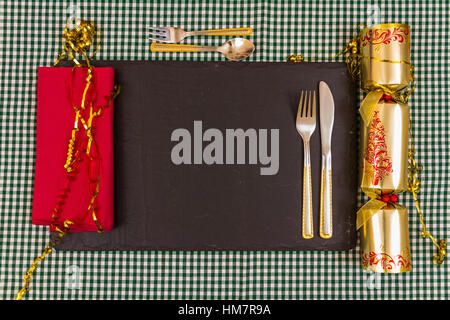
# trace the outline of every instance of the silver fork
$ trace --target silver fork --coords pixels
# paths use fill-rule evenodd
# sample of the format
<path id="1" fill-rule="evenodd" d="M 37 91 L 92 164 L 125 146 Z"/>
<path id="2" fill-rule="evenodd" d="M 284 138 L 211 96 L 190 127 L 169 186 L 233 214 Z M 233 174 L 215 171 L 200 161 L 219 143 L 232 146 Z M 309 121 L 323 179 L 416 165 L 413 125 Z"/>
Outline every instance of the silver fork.
<path id="1" fill-rule="evenodd" d="M 308 98 L 308 92 L 304 93 L 302 90 L 296 121 L 296 127 L 304 142 L 304 160 L 303 183 L 303 201 L 302 224 L 302 238 L 309 239 L 313 237 L 313 221 L 312 198 L 311 168 L 310 151 L 310 138 L 314 131 L 316 126 L 316 96 L 315 91 L 311 94 L 310 90 Z M 312 94 L 314 98 L 310 98 Z"/>
<path id="2" fill-rule="evenodd" d="M 210 36 L 248 36 L 252 35 L 252 28 L 238 28 L 220 29 L 197 31 L 184 31 L 183 29 L 176 27 L 148 27 L 149 33 L 149 40 L 157 42 L 172 43 L 178 43 L 185 39 L 186 37 L 191 36 L 203 35 Z"/>

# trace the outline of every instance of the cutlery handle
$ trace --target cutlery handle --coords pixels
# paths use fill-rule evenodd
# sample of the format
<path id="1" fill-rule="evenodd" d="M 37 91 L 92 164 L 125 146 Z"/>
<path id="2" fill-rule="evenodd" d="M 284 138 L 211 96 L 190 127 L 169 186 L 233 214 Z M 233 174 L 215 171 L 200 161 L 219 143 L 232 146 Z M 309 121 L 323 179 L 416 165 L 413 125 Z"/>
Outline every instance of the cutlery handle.
<path id="1" fill-rule="evenodd" d="M 193 35 L 218 36 L 248 36 L 252 35 L 253 31 L 252 28 L 246 27 L 244 28 L 237 28 L 219 29 L 196 31 L 189 32 L 189 35 Z"/>
<path id="2" fill-rule="evenodd" d="M 321 187 L 321 194 L 320 217 L 320 238 L 328 239 L 332 237 L 332 179 L 331 156 L 331 151 L 326 154 L 322 155 Z"/>
<path id="3" fill-rule="evenodd" d="M 190 52 L 211 51 L 216 51 L 217 48 L 214 46 L 204 46 L 194 45 L 178 44 L 156 43 L 152 43 L 151 46 L 151 51 L 154 52 Z"/>
<path id="4" fill-rule="evenodd" d="M 310 144 L 309 140 L 304 140 L 304 160 L 303 183 L 303 201 L 302 224 L 302 234 L 303 238 L 308 239 L 313 238 L 313 221 L 312 198 L 312 191 L 311 172 L 310 149 Z"/>

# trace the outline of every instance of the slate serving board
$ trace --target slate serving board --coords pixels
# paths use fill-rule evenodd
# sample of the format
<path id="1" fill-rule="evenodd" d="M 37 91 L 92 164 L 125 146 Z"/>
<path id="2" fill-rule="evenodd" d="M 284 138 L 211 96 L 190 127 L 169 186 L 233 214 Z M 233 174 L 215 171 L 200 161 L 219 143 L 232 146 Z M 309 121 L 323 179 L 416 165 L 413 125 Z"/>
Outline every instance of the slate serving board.
<path id="1" fill-rule="evenodd" d="M 358 161 L 356 89 L 344 63 L 221 62 L 159 61 L 95 61 L 96 66 L 111 66 L 115 68 L 116 82 L 121 84 L 122 90 L 114 105 L 115 227 L 112 232 L 67 234 L 58 246 L 59 250 L 345 250 L 353 248 L 356 243 L 355 221 L 356 213 Z M 333 238 L 326 240 L 319 237 L 320 172 L 321 166 L 320 124 L 318 118 L 316 130 L 311 139 L 312 181 L 315 238 L 307 240 L 301 237 L 302 180 L 303 174 L 303 143 L 294 126 L 301 90 L 316 90 L 318 98 L 318 83 L 325 80 L 333 92 L 336 110 L 332 144 L 333 170 Z M 225 129 L 279 129 L 279 169 L 277 175 L 260 175 L 261 164 L 208 164 L 175 165 L 171 159 L 171 151 L 176 142 L 171 141 L 171 133 L 178 128 L 187 128 L 193 136 L 193 125 L 195 120 L 202 121 L 203 131 L 209 128 L 217 128 L 225 134 Z"/>

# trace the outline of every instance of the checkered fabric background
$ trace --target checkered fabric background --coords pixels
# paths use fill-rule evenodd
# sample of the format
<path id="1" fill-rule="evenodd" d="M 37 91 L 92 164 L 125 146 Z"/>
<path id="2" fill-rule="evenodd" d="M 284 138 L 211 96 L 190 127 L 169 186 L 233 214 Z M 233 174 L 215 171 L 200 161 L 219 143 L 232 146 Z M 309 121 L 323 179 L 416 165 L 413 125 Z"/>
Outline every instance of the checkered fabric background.
<path id="1" fill-rule="evenodd" d="M 170 1 L 137 2 L 76 1 L 70 2 L 0 1 L 0 103 L 0 299 L 11 299 L 21 286 L 24 273 L 49 239 L 47 228 L 31 225 L 35 150 L 36 92 L 37 67 L 51 65 L 60 49 L 60 36 L 67 20 L 72 14 L 93 21 L 101 28 L 104 40 L 96 59 L 109 60 L 225 60 L 216 53 L 152 54 L 146 39 L 146 26 L 155 25 L 179 26 L 189 29 L 199 29 L 252 26 L 254 30 L 253 40 L 257 49 L 250 61 L 283 61 L 291 53 L 303 53 L 308 57 L 329 57 L 341 50 L 351 38 L 355 25 L 368 23 L 370 13 L 379 10 L 380 22 L 402 22 L 412 25 L 412 58 L 415 65 L 418 85 L 410 100 L 419 161 L 424 164 L 423 187 L 420 197 L 428 227 L 438 239 L 449 237 L 450 179 L 449 161 L 450 43 L 450 5 L 444 1 L 377 1 L 345 0 L 323 1 Z M 34 275 L 28 298 L 35 299 L 448 299 L 450 295 L 450 261 L 440 267 L 434 266 L 430 260 L 436 248 L 420 235 L 421 226 L 410 194 L 402 194 L 399 201 L 409 208 L 413 271 L 405 274 L 372 274 L 361 270 L 358 249 L 345 252 L 150 252 L 54 252 L 40 266 Z M 198 37 L 186 39 L 185 43 L 220 44 L 225 38 Z"/>

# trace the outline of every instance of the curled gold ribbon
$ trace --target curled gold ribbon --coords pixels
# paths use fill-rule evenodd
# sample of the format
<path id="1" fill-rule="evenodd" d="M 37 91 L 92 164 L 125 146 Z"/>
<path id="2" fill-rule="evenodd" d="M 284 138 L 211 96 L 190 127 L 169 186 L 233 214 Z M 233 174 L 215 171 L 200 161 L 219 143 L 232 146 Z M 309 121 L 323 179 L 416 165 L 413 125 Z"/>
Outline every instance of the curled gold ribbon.
<path id="1" fill-rule="evenodd" d="M 437 253 L 434 255 L 432 260 L 434 265 L 441 265 L 445 261 L 447 240 L 442 238 L 438 243 L 435 238 L 427 230 L 423 217 L 418 198 L 418 193 L 420 193 L 421 183 L 421 172 L 423 168 L 422 164 L 416 162 L 415 157 L 415 150 L 414 139 L 411 132 L 411 120 L 410 122 L 410 128 L 409 126 L 411 140 L 410 147 L 408 154 L 408 190 L 413 196 L 419 216 L 420 222 L 422 226 L 421 234 L 423 238 L 429 237 L 433 243 L 437 248 Z"/>
<path id="2" fill-rule="evenodd" d="M 29 287 L 32 276 L 34 271 L 37 267 L 39 262 L 45 259 L 46 255 L 50 254 L 52 251 L 54 247 L 51 243 L 47 244 L 40 256 L 35 259 L 31 266 L 27 271 L 25 276 L 24 277 L 24 285 L 15 296 L 15 300 L 21 300 L 24 295 L 25 294 L 29 291 Z"/>
<path id="3" fill-rule="evenodd" d="M 51 239 L 45 247 L 41 255 L 36 258 L 35 259 L 31 266 L 27 271 L 24 277 L 24 285 L 15 296 L 15 300 L 22 300 L 23 296 L 28 292 L 33 273 L 38 266 L 39 262 L 45 259 L 47 255 L 49 255 L 53 250 L 61 239 L 66 233 L 70 229 L 70 225 L 73 224 L 71 221 L 67 220 L 63 222 L 64 230 L 58 228 L 56 229 L 57 233 L 55 237 Z"/>
<path id="4" fill-rule="evenodd" d="M 90 67 L 90 61 L 96 54 L 101 42 L 99 33 L 95 25 L 87 21 L 79 19 L 75 22 L 75 28 L 69 29 L 69 25 L 73 22 L 73 18 L 66 23 L 62 37 L 62 45 L 63 47 L 54 64 L 55 67 L 61 60 L 68 58 L 69 56 L 76 66 L 83 66 L 76 57 L 76 54 L 81 54 L 85 60 L 88 67 Z M 94 43 L 96 46 L 92 54 L 88 57 L 88 52 Z"/>
<path id="5" fill-rule="evenodd" d="M 87 66 L 86 84 L 83 92 L 80 107 L 73 106 L 75 117 L 74 125 L 68 145 L 66 159 L 64 166 L 68 175 L 73 175 L 77 173 L 73 166 L 80 160 L 80 150 L 76 149 L 77 136 L 80 130 L 77 124 L 81 123 L 88 141 L 85 152 L 91 162 L 95 159 L 91 156 L 91 146 L 96 143 L 92 131 L 92 125 L 94 118 L 99 116 L 103 109 L 107 108 L 117 96 L 120 91 L 120 86 L 115 86 L 105 106 L 100 106 L 96 112 L 91 102 L 89 105 L 89 117 L 87 121 L 83 118 L 82 111 L 86 109 L 88 91 L 92 83 L 93 73 L 93 68 L 89 60 L 95 55 L 100 44 L 99 34 L 93 24 L 83 20 L 77 20 L 74 28 L 70 29 L 68 28 L 70 20 L 66 25 L 64 29 L 62 44 L 63 48 L 59 54 L 54 64 L 56 66 L 62 59 L 71 58 L 75 65 L 74 68 Z M 21 300 L 29 290 L 30 283 L 32 276 L 40 261 L 44 260 L 53 250 L 62 237 L 66 234 L 75 223 L 69 220 L 64 220 L 61 226 L 57 221 L 63 200 L 68 194 L 68 188 L 64 187 L 62 195 L 58 200 L 51 216 L 52 219 L 51 226 L 56 232 L 56 236 L 51 239 L 42 252 L 34 261 L 24 277 L 24 284 L 14 299 Z M 95 201 L 99 192 L 100 182 L 100 170 L 98 170 L 95 188 L 92 194 L 90 202 L 87 209 L 87 212 L 91 211 L 92 218 L 96 225 L 99 233 L 104 232 L 95 214 Z M 77 53 L 84 58 L 86 65 L 83 65 L 76 57 Z M 96 42 L 96 46 L 91 56 L 87 53 L 94 44 Z"/>

